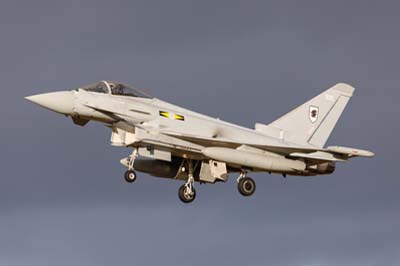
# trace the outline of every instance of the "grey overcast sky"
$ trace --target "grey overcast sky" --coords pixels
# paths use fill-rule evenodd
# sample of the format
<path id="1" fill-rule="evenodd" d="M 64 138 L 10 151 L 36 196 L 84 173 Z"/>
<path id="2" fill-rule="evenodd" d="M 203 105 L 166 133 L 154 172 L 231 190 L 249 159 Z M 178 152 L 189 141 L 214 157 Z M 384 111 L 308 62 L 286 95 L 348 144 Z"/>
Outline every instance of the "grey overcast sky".
<path id="1" fill-rule="evenodd" d="M 349 266 L 400 266 L 400 194 L 399 159 L 400 33 L 400 1 L 307 1 L 243 1 L 231 0 L 107 1 L 1 0 L 0 5 L 0 75 L 1 79 L 0 116 L 0 266 L 45 265 L 202 265 Z M 197 186 L 197 202 L 188 206 L 181 204 L 176 196 L 180 182 L 158 179 L 142 174 L 134 185 L 126 185 L 121 177 L 124 170 L 118 161 L 131 151 L 109 146 L 110 131 L 99 124 L 91 123 L 83 128 L 74 126 L 69 119 L 42 109 L 24 100 L 23 96 L 56 90 L 70 89 L 103 79 L 119 80 L 139 87 L 162 99 L 232 122 L 251 127 L 257 122 L 267 123 L 337 82 L 347 82 L 356 87 L 356 93 L 328 143 L 370 149 L 378 153 L 375 159 L 356 159 L 346 164 L 341 164 L 333 175 L 313 178 L 284 178 L 256 173 L 257 193 L 253 198 L 243 198 L 237 193 L 234 175 L 227 184 Z"/>

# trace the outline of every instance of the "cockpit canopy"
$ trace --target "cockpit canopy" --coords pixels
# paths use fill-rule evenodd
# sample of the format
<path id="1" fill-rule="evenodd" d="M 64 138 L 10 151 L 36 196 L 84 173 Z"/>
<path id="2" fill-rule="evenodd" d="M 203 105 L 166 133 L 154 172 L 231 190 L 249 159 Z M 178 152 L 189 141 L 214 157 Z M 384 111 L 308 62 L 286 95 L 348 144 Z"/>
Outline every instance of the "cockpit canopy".
<path id="1" fill-rule="evenodd" d="M 115 95 L 124 96 L 143 98 L 151 99 L 152 97 L 145 93 L 137 89 L 127 85 L 120 83 L 108 81 L 101 81 L 101 82 L 83 87 L 82 89 L 91 92 L 102 93 Z"/>

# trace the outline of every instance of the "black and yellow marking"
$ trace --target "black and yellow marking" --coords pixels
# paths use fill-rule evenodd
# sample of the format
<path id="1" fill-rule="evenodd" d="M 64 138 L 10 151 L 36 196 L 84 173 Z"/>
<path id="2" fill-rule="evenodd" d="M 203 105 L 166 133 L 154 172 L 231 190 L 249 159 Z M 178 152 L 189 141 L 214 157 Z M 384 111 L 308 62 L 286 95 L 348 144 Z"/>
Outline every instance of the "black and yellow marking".
<path id="1" fill-rule="evenodd" d="M 170 113 L 169 112 L 161 111 L 159 112 L 160 116 L 168 118 L 170 118 Z"/>
<path id="2" fill-rule="evenodd" d="M 177 114 L 173 114 L 169 112 L 163 111 L 159 111 L 159 115 L 162 117 L 168 118 L 181 121 L 185 121 L 185 117 L 182 115 Z"/>
<path id="3" fill-rule="evenodd" d="M 174 117 L 175 121 L 176 120 L 184 121 L 185 120 L 184 116 L 177 114 L 175 114 Z"/>

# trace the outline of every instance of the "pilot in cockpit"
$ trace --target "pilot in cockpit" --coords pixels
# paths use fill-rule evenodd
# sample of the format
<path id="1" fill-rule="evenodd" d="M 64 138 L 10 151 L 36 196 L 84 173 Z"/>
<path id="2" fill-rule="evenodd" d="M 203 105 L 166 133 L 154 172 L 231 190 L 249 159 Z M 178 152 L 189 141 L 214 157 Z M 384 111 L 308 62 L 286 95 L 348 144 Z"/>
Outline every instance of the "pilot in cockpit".
<path id="1" fill-rule="evenodd" d="M 83 89 L 90 92 L 103 93 L 107 94 L 111 92 L 112 95 L 125 96 L 126 96 L 151 99 L 152 97 L 136 89 L 121 83 L 117 83 L 106 81 L 101 81 L 101 82 L 83 87 Z"/>
<path id="2" fill-rule="evenodd" d="M 118 85 L 113 84 L 112 88 L 110 85 L 112 92 L 112 94 L 117 95 L 122 95 L 126 94 L 124 92 L 124 86 L 121 84 L 116 84 Z"/>

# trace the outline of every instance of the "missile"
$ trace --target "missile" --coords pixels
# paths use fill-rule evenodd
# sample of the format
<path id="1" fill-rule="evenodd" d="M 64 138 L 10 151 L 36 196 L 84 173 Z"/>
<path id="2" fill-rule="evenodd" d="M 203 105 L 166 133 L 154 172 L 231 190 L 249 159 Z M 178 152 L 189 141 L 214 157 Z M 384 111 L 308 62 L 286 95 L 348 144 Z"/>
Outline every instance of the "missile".
<path id="1" fill-rule="evenodd" d="M 234 149 L 218 147 L 209 147 L 203 149 L 202 152 L 203 155 L 217 161 L 222 161 L 227 163 L 241 167 L 244 166 L 251 167 L 256 170 L 266 171 L 270 172 L 289 173 L 296 173 L 303 172 L 306 168 L 306 164 L 301 161 L 288 159 L 283 157 L 273 156 L 257 153 L 241 151 Z"/>

